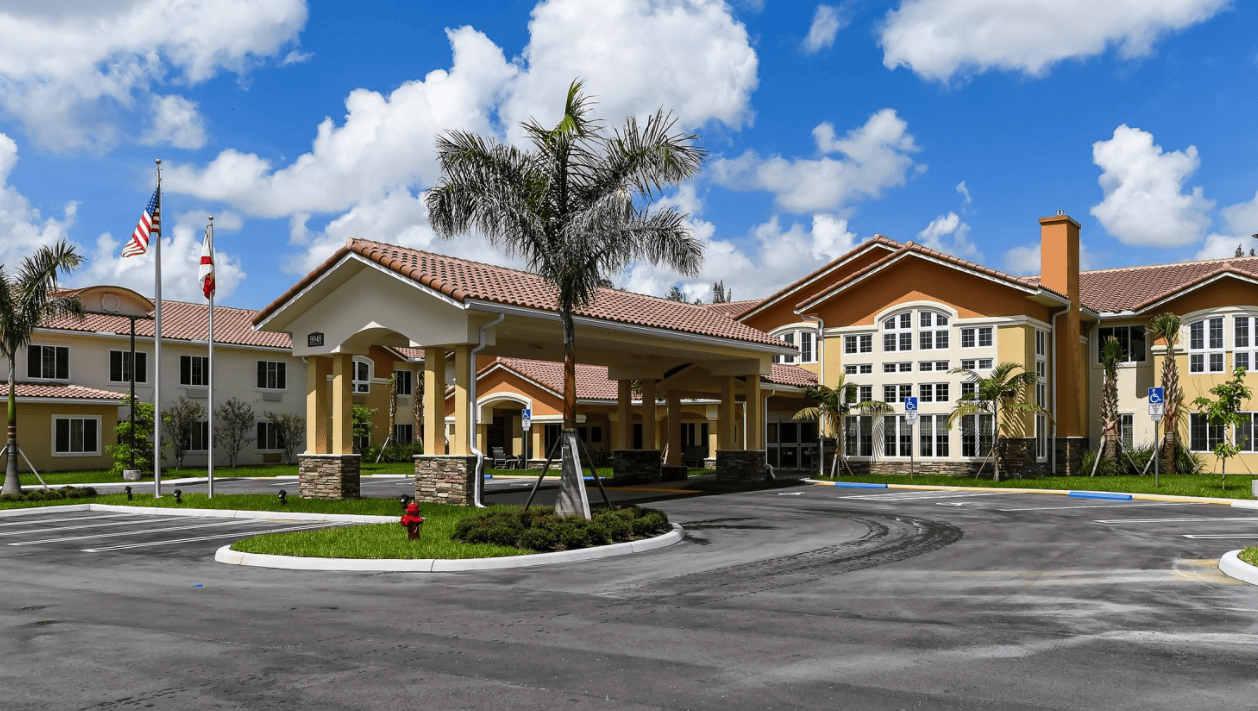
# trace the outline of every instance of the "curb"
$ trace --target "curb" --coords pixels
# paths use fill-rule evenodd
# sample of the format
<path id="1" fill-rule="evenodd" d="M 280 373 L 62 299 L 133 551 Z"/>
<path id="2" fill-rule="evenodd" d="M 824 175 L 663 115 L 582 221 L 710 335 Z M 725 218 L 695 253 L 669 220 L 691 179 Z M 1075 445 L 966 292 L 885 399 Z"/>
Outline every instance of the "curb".
<path id="1" fill-rule="evenodd" d="M 1129 497 L 1135 500 L 1187 503 L 1199 503 L 1223 505 L 1244 508 L 1258 509 L 1258 500 L 1251 500 L 1140 493 L 1097 492 L 1076 490 L 1001 487 L 958 486 L 902 484 L 885 484 L 886 489 L 907 489 L 949 491 L 960 491 L 1065 495 L 1090 498 L 1110 498 Z M 859 487 L 857 483 L 822 481 L 809 478 L 800 481 L 819 486 L 833 486 L 840 483 L 849 485 L 848 488 L 880 487 L 884 485 L 865 484 Z"/>
<path id="2" fill-rule="evenodd" d="M 277 569 L 348 572 L 447 572 L 515 569 L 544 565 L 592 560 L 648 551 L 669 546 L 682 540 L 685 530 L 678 524 L 672 524 L 673 531 L 648 539 L 578 550 L 503 557 L 471 559 L 347 559 L 303 557 L 248 553 L 231 550 L 230 544 L 215 551 L 215 561 L 220 563 Z"/>
<path id="3" fill-rule="evenodd" d="M 351 523 L 394 523 L 399 519 L 394 516 L 310 513 L 300 512 L 252 511 L 126 506 L 120 505 L 90 504 L 60 505 L 14 509 L 0 511 L 0 517 L 16 516 L 51 512 L 68 512 L 95 511 L 175 516 L 298 521 L 321 521 Z"/>
<path id="4" fill-rule="evenodd" d="M 1220 571 L 1231 577 L 1253 585 L 1258 585 L 1258 568 L 1239 559 L 1240 549 L 1227 552 L 1220 560 L 1219 567 Z"/>

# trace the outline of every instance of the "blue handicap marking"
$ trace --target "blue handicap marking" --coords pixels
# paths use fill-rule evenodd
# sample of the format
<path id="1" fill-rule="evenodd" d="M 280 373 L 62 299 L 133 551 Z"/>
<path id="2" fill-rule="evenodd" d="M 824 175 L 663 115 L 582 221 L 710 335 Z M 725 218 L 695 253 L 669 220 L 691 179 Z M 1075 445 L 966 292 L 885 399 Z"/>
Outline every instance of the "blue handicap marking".
<path id="1" fill-rule="evenodd" d="M 1161 387 L 1148 387 L 1148 402 L 1151 404 L 1160 404 L 1164 402 L 1164 389 Z"/>
<path id="2" fill-rule="evenodd" d="M 918 411 L 918 398 L 911 396 L 905 398 L 904 403 L 905 411 Z"/>

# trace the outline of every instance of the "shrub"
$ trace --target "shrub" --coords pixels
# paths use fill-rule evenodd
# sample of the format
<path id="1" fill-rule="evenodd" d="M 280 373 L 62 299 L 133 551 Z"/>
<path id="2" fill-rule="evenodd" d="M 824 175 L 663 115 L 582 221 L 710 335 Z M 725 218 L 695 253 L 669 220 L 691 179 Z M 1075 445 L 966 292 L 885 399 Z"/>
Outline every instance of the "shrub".
<path id="1" fill-rule="evenodd" d="M 1131 459 L 1121 454 L 1117 461 L 1102 459 L 1095 474 L 1103 476 L 1113 476 L 1131 474 L 1139 474 L 1146 471 L 1145 468 L 1153 455 L 1153 448 L 1149 446 L 1132 448 L 1128 453 Z M 1176 473 L 1185 474 L 1199 474 L 1205 471 L 1204 463 L 1199 457 L 1181 446 L 1176 445 Z M 1086 451 L 1083 456 L 1080 473 L 1086 475 L 1090 474 L 1098 451 Z M 1146 473 L 1152 475 L 1153 471 L 1151 466 Z"/>
<path id="2" fill-rule="evenodd" d="M 659 511 L 631 506 L 619 509 L 596 509 L 591 520 L 574 517 L 559 517 L 549 508 L 539 508 L 528 511 L 517 509 L 496 509 L 478 513 L 461 519 L 456 526 L 452 539 L 470 543 L 489 543 L 540 551 L 563 549 L 571 550 L 655 535 L 670 530 L 666 515 Z"/>
<path id="3" fill-rule="evenodd" d="M 0 495 L 0 502 L 34 502 L 93 497 L 98 494 L 93 487 L 64 487 L 55 489 L 31 489 L 19 494 L 6 494 Z"/>

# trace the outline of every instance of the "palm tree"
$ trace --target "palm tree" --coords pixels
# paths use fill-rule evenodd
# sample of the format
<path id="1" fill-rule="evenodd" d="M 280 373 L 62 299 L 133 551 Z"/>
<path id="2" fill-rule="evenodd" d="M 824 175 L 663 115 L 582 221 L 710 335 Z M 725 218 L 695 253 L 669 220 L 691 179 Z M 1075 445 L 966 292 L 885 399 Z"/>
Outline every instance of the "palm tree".
<path id="1" fill-rule="evenodd" d="M 1100 407 L 1100 417 L 1102 433 L 1102 451 L 1096 458 L 1090 475 L 1094 476 L 1100 460 L 1103 458 L 1117 462 L 1119 441 L 1118 422 L 1118 389 L 1117 378 L 1118 364 L 1123 361 L 1124 354 L 1121 344 L 1115 337 L 1111 336 L 1101 346 L 1100 359 L 1104 377 Z"/>
<path id="2" fill-rule="evenodd" d="M 998 453 L 1001 449 L 1001 410 L 1049 415 L 1049 412 L 1042 407 L 1025 401 L 1025 392 L 1036 383 L 1036 374 L 1028 372 L 1014 373 L 1023 365 L 1015 362 L 1003 362 L 996 365 L 987 378 L 980 377 L 976 372 L 966 369 L 956 369 L 950 372 L 967 374 L 967 381 L 975 383 L 975 391 L 961 395 L 948 419 L 950 429 L 959 418 L 984 414 L 992 414 L 995 430 L 995 448 Z M 999 455 L 994 460 L 994 481 L 1000 482 Z"/>
<path id="3" fill-rule="evenodd" d="M 0 494 L 21 494 L 18 461 L 16 390 L 16 357 L 29 343 L 37 326 L 45 319 L 65 314 L 82 317 L 85 308 L 77 296 L 58 294 L 58 274 L 69 272 L 81 264 L 83 259 L 68 242 L 62 240 L 51 246 L 45 246 L 23 260 L 20 271 L 15 275 L 7 274 L 0 264 L 0 355 L 8 359 L 7 460 L 5 479 Z"/>
<path id="4" fill-rule="evenodd" d="M 661 110 L 640 125 L 634 117 L 627 118 L 623 128 L 610 133 L 590 116 L 590 101 L 581 91 L 581 81 L 574 81 L 568 89 L 562 120 L 550 130 L 531 120 L 522 124 L 531 145 L 530 151 L 462 131 L 449 131 L 437 139 L 438 159 L 444 175 L 426 196 L 430 225 L 443 240 L 476 231 L 509 255 L 523 256 L 529 268 L 554 286 L 564 339 L 564 429 L 575 431 L 576 413 L 574 309 L 592 303 L 600 284 L 635 261 L 661 262 L 685 275 L 695 275 L 702 262 L 702 248 L 684 223 L 687 216 L 667 207 L 651 210 L 649 202 L 667 186 L 678 184 L 696 175 L 706 155 L 695 136 L 674 132 L 675 119 Z"/>
<path id="5" fill-rule="evenodd" d="M 1146 330 L 1153 340 L 1162 339 L 1166 345 L 1166 353 L 1162 364 L 1161 381 L 1164 397 L 1164 410 L 1165 438 L 1163 450 L 1163 471 L 1172 474 L 1175 470 L 1175 461 L 1182 394 L 1179 384 L 1179 377 L 1175 353 L 1175 346 L 1179 337 L 1182 321 L 1175 313 L 1167 312 L 1154 317 L 1147 325 Z"/>
<path id="6" fill-rule="evenodd" d="M 845 425 L 847 416 L 854 410 L 862 414 L 871 415 L 883 415 L 893 412 L 892 406 L 882 401 L 874 400 L 858 401 L 860 387 L 855 383 L 846 382 L 845 375 L 840 375 L 837 385 L 833 388 L 821 384 L 809 387 L 806 391 L 808 397 L 817 401 L 816 405 L 801 409 L 793 417 L 794 421 L 809 420 L 817 420 L 823 435 L 833 432 L 836 439 L 836 452 L 831 469 L 831 475 L 834 475 L 845 452 Z"/>

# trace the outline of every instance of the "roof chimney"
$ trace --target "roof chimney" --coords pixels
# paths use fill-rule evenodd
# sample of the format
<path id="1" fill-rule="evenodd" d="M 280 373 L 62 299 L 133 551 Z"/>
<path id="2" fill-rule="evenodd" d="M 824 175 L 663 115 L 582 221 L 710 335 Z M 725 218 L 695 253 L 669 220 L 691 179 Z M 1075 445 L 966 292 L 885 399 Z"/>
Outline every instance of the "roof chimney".
<path id="1" fill-rule="evenodd" d="M 1079 284 L 1080 224 L 1059 209 L 1057 216 L 1040 218 L 1041 230 L 1041 284 L 1045 287 L 1066 296 L 1070 299 L 1072 307 L 1079 308 Z"/>

